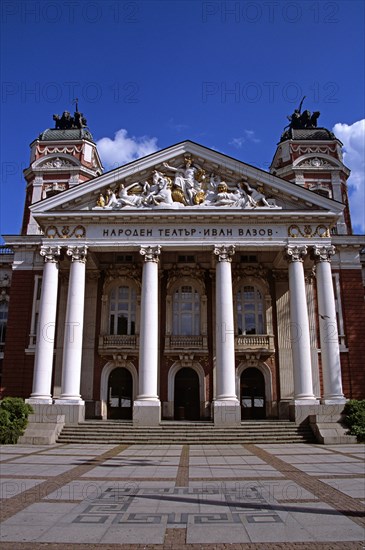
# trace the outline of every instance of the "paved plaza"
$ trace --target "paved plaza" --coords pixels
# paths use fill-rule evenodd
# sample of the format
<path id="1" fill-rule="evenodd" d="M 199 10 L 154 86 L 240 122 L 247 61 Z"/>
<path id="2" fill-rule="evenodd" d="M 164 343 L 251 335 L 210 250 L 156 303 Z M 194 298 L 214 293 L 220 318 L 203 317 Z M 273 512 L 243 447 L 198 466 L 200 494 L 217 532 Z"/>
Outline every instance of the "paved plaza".
<path id="1" fill-rule="evenodd" d="M 3 446 L 1 454 L 1 547 L 8 549 L 68 549 L 161 548 L 326 549 L 364 549 L 364 507 L 365 503 L 364 476 L 364 445 L 321 446 L 308 444 L 216 445 L 72 445 L 67 444 L 48 446 Z"/>

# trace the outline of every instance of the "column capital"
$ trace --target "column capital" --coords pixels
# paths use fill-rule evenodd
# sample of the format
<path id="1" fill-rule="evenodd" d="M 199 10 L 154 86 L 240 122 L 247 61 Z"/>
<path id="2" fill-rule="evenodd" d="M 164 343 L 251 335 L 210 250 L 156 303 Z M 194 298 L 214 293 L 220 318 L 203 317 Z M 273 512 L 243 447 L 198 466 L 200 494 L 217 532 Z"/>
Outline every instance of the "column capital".
<path id="1" fill-rule="evenodd" d="M 214 254 L 219 257 L 218 258 L 218 262 L 232 262 L 232 257 L 235 253 L 235 246 L 233 245 L 228 246 L 222 245 L 221 246 L 215 245 L 214 248 Z"/>
<path id="2" fill-rule="evenodd" d="M 159 256 L 161 252 L 161 247 L 162 246 L 158 245 L 154 247 L 148 246 L 147 247 L 143 246 L 140 247 L 140 255 L 144 256 L 144 261 L 147 262 L 153 262 L 158 263 L 159 261 L 158 255 Z"/>
<path id="3" fill-rule="evenodd" d="M 295 246 L 288 245 L 285 249 L 285 254 L 286 258 L 289 263 L 300 262 L 302 263 L 305 256 L 306 256 L 307 252 L 307 246 L 305 245 L 300 246 L 294 245 Z"/>
<path id="4" fill-rule="evenodd" d="M 311 251 L 311 256 L 313 260 L 317 263 L 318 262 L 331 262 L 331 258 L 335 253 L 335 247 L 332 245 L 324 246 L 314 245 Z"/>
<path id="5" fill-rule="evenodd" d="M 58 257 L 60 256 L 61 248 L 60 246 L 54 246 L 42 245 L 40 251 L 40 255 L 44 257 L 45 264 L 46 263 L 48 262 L 53 263 L 57 263 L 58 261 Z"/>
<path id="6" fill-rule="evenodd" d="M 68 246 L 66 252 L 67 255 L 71 257 L 71 261 L 74 262 L 86 263 L 87 249 L 89 248 L 85 245 L 81 246 Z"/>

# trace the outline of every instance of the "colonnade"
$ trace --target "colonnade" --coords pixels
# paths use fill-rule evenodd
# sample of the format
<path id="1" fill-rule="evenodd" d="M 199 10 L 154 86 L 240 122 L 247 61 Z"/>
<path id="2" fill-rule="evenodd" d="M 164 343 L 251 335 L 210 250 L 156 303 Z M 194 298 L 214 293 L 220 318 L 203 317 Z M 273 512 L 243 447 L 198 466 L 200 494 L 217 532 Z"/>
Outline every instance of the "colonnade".
<path id="1" fill-rule="evenodd" d="M 214 247 L 216 260 L 216 396 L 213 402 L 214 423 L 223 425 L 235 424 L 240 421 L 240 408 L 235 389 L 235 360 L 234 319 L 231 263 L 235 250 L 234 246 L 219 245 Z M 133 412 L 134 423 L 138 425 L 152 425 L 160 422 L 161 408 L 158 393 L 158 330 L 159 322 L 158 299 L 158 269 L 160 246 L 140 246 L 140 253 L 143 257 L 139 362 L 139 389 Z M 71 258 L 66 314 L 62 369 L 61 396 L 54 401 L 63 404 L 83 404 L 80 392 L 87 246 L 67 246 L 66 253 Z M 294 383 L 294 404 L 308 404 L 317 402 L 313 392 L 308 315 L 306 299 L 303 260 L 308 253 L 308 247 L 288 245 L 284 251 L 288 264 L 290 303 L 290 314 Z M 311 246 L 310 254 L 316 265 L 321 351 L 324 391 L 323 401 L 329 403 L 344 402 L 342 391 L 340 357 L 330 259 L 334 252 L 334 246 Z M 42 246 L 40 253 L 44 258 L 44 266 L 32 392 L 29 403 L 52 403 L 51 387 L 54 349 L 54 328 L 56 324 L 57 311 L 59 246 Z"/>

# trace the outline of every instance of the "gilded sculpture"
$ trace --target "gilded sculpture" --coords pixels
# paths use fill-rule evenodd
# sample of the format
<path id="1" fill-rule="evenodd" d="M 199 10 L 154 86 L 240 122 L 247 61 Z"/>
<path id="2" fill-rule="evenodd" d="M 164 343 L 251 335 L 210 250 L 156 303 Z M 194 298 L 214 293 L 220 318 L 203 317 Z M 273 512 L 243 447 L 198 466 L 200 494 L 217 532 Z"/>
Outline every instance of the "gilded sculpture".
<path id="1" fill-rule="evenodd" d="M 168 209 L 220 207 L 243 209 L 264 208 L 278 208 L 273 200 L 266 197 L 263 188 L 247 181 L 231 182 L 222 181 L 220 175 L 213 173 L 208 177 L 204 169 L 197 164 L 190 156 L 184 156 L 184 164 L 177 167 L 171 165 L 166 162 L 162 163 L 167 172 L 162 172 L 156 168 L 152 170 L 151 175 L 147 180 L 134 182 L 127 185 L 121 183 L 117 189 L 107 188 L 105 192 L 100 194 L 94 208 L 99 209 L 111 209 L 116 210 L 126 208 L 161 208 Z"/>

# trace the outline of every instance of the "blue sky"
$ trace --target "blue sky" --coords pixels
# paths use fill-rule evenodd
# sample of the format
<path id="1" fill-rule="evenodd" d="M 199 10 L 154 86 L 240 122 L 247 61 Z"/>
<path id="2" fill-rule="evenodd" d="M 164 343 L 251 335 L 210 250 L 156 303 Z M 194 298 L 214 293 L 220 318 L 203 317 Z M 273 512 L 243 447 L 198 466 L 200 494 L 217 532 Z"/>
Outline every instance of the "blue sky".
<path id="1" fill-rule="evenodd" d="M 2 43 L 1 66 L 2 87 L 1 110 L 1 234 L 14 234 L 20 231 L 25 189 L 22 171 L 29 163 L 29 143 L 45 129 L 53 126 L 52 114 L 74 109 L 71 100 L 78 96 L 80 109 L 86 116 L 95 140 L 100 141 L 100 151 L 105 167 L 110 168 L 149 152 L 189 139 L 267 170 L 288 115 L 297 107 L 302 96 L 307 95 L 303 108 L 322 111 L 318 124 L 335 130 L 346 147 L 345 161 L 353 171 L 350 182 L 351 208 L 355 232 L 365 232 L 364 211 L 364 1 L 349 0 L 333 2 L 319 1 L 194 1 L 36 0 L 17 1 L 3 0 L 1 6 Z"/>

